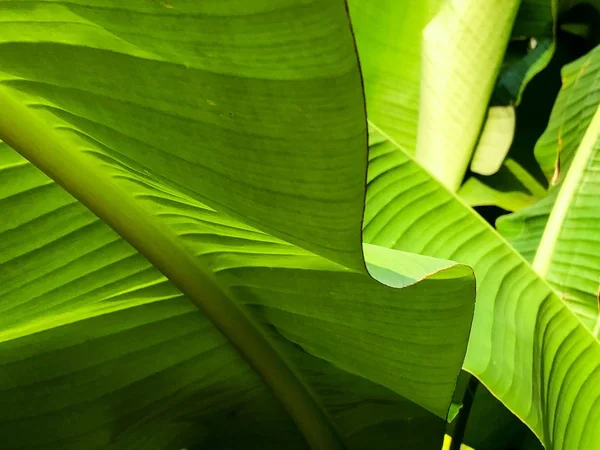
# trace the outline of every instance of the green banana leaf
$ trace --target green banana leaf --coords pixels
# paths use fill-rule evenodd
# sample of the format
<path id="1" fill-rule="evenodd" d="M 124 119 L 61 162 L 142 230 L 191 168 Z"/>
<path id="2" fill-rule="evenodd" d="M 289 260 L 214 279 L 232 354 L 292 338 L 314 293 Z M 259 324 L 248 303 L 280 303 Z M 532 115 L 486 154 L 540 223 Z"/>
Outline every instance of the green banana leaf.
<path id="1" fill-rule="evenodd" d="M 333 449 L 440 448 L 456 379 L 464 357 L 473 312 L 474 280 L 471 269 L 461 264 L 361 243 L 367 152 L 363 92 L 349 20 L 343 1 L 311 2 L 301 0 L 177 2 L 90 2 L 1 2 L 0 65 L 0 169 L 0 433 L 3 449 L 107 449 L 298 448 Z"/>
<path id="2" fill-rule="evenodd" d="M 301 0 L 247 2 L 235 1 L 221 7 L 216 1 L 171 3 L 137 0 L 120 12 L 120 2 L 43 3 L 2 2 L 2 83 L 34 98 L 42 96 L 51 108 L 56 101 L 56 114 L 109 149 L 117 147 L 124 156 L 175 182 L 182 176 L 191 179 L 181 187 L 195 197 L 274 234 L 353 267 L 361 267 L 359 218 L 363 207 L 363 189 L 355 180 L 363 176 L 366 169 L 364 111 L 360 108 L 363 98 L 351 32 L 342 0 L 329 0 L 320 6 Z M 293 165 L 310 158 L 314 170 L 306 174 Z M 320 201 L 318 213 L 306 214 L 306 203 Z M 243 141 L 246 155 L 240 157 L 237 145 Z M 332 170 L 338 174 L 335 185 L 330 184 Z M 271 164 L 258 164 L 262 157 Z M 83 89 L 87 100 L 81 101 Z"/>
<path id="3" fill-rule="evenodd" d="M 410 252 L 450 259 L 471 265 L 474 269 L 478 283 L 475 317 L 464 368 L 475 376 L 516 415 L 530 427 L 548 449 L 598 449 L 597 431 L 600 420 L 600 344 L 580 323 L 562 301 L 559 293 L 540 277 L 520 254 L 476 213 L 447 190 L 394 143 L 373 135 L 370 156 L 366 212 L 363 236 L 366 242 Z"/>
<path id="4" fill-rule="evenodd" d="M 547 129 L 538 142 L 534 153 L 552 186 L 548 197 L 532 207 L 498 220 L 497 227 L 532 263 L 533 268 L 554 286 L 566 303 L 596 337 L 600 331 L 598 295 L 600 260 L 597 256 L 600 245 L 600 238 L 597 231 L 600 227 L 600 210 L 595 203 L 600 194 L 597 175 L 600 162 L 600 45 L 583 57 L 565 67 L 562 73 L 563 84 Z"/>
<path id="5" fill-rule="evenodd" d="M 12 186 L 12 192 L 3 192 L 2 305 L 3 312 L 1 353 L 2 421 L 3 448 L 249 448 L 305 448 L 302 438 L 262 383 L 219 332 L 180 291 L 123 240 L 49 179 L 4 145 L 1 158 L 3 186 Z M 273 334 L 316 393 L 349 448 L 367 448 L 375 441 L 380 448 L 393 448 L 400 439 L 412 448 L 440 448 L 444 421 L 383 386 L 387 384 L 402 386 L 443 416 L 445 412 L 441 395 L 451 395 L 453 380 L 460 366 L 469 323 L 468 312 L 469 277 L 450 269 L 406 289 L 393 289 L 245 226 L 160 185 L 152 188 L 150 176 L 129 179 L 129 189 L 167 220 L 174 232 L 218 277 L 259 320 L 274 328 Z M 400 285 L 407 282 L 380 259 L 388 280 Z M 426 439 L 410 446 L 416 431 Z M 367 254 L 377 261 L 378 249 L 369 249 Z"/>

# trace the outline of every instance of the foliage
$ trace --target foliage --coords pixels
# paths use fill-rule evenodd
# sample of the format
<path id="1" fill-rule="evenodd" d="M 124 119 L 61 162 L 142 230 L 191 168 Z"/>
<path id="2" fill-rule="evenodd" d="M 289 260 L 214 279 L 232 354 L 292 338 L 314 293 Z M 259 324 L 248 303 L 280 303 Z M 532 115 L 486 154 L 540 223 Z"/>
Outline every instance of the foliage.
<path id="1" fill-rule="evenodd" d="M 1 1 L 0 64 L 0 423 L 3 449 L 193 449 L 280 448 L 347 449 L 441 448 L 448 421 L 456 448 L 463 441 L 478 448 L 533 448 L 541 442 L 547 449 L 600 449 L 600 322 L 598 293 L 600 262 L 600 47 L 591 29 L 600 13 L 595 3 L 548 0 L 379 0 L 293 0 L 51 1 Z M 555 101 L 552 81 L 562 67 L 562 87 Z M 491 215 L 482 205 L 502 207 Z M 539 106 L 553 103 L 552 114 Z"/>

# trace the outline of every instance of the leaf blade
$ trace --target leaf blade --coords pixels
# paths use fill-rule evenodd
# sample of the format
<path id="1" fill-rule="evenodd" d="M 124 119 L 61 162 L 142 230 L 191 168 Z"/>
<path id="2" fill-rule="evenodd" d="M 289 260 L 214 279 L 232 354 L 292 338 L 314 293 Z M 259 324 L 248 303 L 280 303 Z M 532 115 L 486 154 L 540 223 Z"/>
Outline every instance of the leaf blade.
<path id="1" fill-rule="evenodd" d="M 270 336 L 300 368 L 299 383 L 310 382 L 309 393 L 316 391 L 346 440 L 365 441 L 365 429 L 385 429 L 391 435 L 390 416 L 406 437 L 412 430 L 405 422 L 411 418 L 433 430 L 427 439 L 432 448 L 443 433 L 443 421 L 464 352 L 472 310 L 473 278 L 465 272 L 416 284 L 399 292 L 372 280 L 364 271 L 360 239 L 360 227 L 366 158 L 364 112 L 349 108 L 362 101 L 355 56 L 342 1 L 320 2 L 244 2 L 231 15 L 231 4 L 180 4 L 169 8 L 140 0 L 124 6 L 45 4 L 35 8 L 5 1 L 6 32 L 0 55 L 2 85 L 63 144 L 73 150 L 58 169 L 91 185 L 85 176 L 98 171 L 103 180 L 99 196 L 122 197 L 128 201 L 121 213 L 138 208 L 138 226 L 150 222 L 161 230 L 145 240 L 166 239 L 175 243 L 166 245 L 157 257 L 175 259 L 179 247 L 193 267 L 179 282 L 194 282 L 200 266 L 217 276 L 217 285 L 232 291 L 232 299 L 275 334 Z M 20 210 L 10 234 L 16 239 L 15 258 L 4 262 L 0 276 L 14 279 L 7 269 L 17 258 L 38 275 L 29 286 L 17 281 L 2 304 L 9 311 L 2 348 L 23 345 L 33 354 L 17 370 L 39 398 L 47 398 L 60 441 L 48 435 L 30 436 L 24 431 L 43 419 L 43 415 L 20 416 L 12 405 L 21 399 L 13 395 L 6 404 L 5 430 L 18 423 L 11 436 L 11 447 L 29 445 L 80 448 L 81 442 L 99 447 L 130 448 L 129 444 L 160 446 L 167 441 L 191 443 L 189 418 L 177 414 L 177 404 L 154 416 L 147 405 L 136 411 L 118 408 L 123 398 L 137 399 L 136 386 L 125 389 L 115 377 L 97 383 L 108 395 L 89 404 L 78 402 L 88 385 L 66 397 L 70 404 L 67 412 L 58 408 L 60 401 L 44 390 L 58 379 L 65 384 L 81 375 L 58 362 L 49 367 L 44 383 L 36 384 L 28 368 L 38 367 L 43 355 L 36 352 L 35 337 L 48 330 L 49 346 L 68 347 L 111 311 L 130 328 L 136 328 L 127 318 L 159 308 L 167 315 L 182 305 L 171 301 L 177 290 L 164 288 L 160 275 L 111 286 L 120 280 L 109 277 L 97 288 L 108 294 L 99 301 L 116 308 L 91 306 L 97 298 L 84 290 L 78 293 L 71 277 L 95 278 L 95 264 L 88 274 L 85 262 L 111 266 L 102 254 L 90 257 L 71 235 L 67 246 L 55 228 L 50 246 L 54 252 L 77 249 L 86 256 L 66 269 L 41 250 L 52 270 L 43 267 L 25 251 L 36 220 L 47 213 L 63 220 L 61 204 L 46 204 L 25 188 L 33 217 Z M 200 373 L 189 382 L 207 392 L 211 402 L 225 389 L 226 406 L 212 404 L 201 414 L 191 406 L 185 412 L 217 425 L 227 410 L 238 406 L 236 396 L 247 390 L 259 390 L 255 404 L 268 394 L 228 345 L 204 351 L 234 372 L 232 390 L 205 374 L 216 365 L 193 365 Z M 120 352 L 100 367 L 135 385 L 135 377 L 152 378 L 149 349 L 138 373 Z M 300 245 L 293 246 L 249 226 L 252 214 L 261 216 L 271 208 L 280 211 L 271 225 Z M 298 27 L 316 32 L 307 58 L 294 58 Z M 293 47 L 284 64 L 260 40 L 278 33 L 284 48 Z M 253 204 L 252 185 L 281 183 L 281 195 L 275 202 L 263 191 Z M 326 197 L 302 197 L 296 182 L 305 180 Z M 156 403 L 169 392 L 151 383 L 141 383 Z M 228 439 L 203 428 L 199 434 L 203 445 Z M 69 418 L 78 414 L 86 424 L 80 436 L 69 427 Z M 281 409 L 269 402 L 268 418 L 276 417 L 290 429 Z M 237 49 L 237 30 L 251 37 L 251 48 Z M 300 209 L 303 213 L 296 234 L 279 228 L 292 222 Z M 253 212 L 248 216 L 219 201 L 219 195 Z M 222 41 L 217 56 L 204 53 L 216 35 Z M 62 19 L 66 22 L 48 42 L 44 32 Z M 384 303 L 386 314 L 372 314 L 374 307 L 363 299 Z M 150 320 L 153 329 L 163 333 L 182 325 L 179 321 L 163 329 Z M 108 76 L 115 71 L 137 75 L 125 83 L 121 76 Z M 184 406 L 203 398 L 182 394 Z M 221 337 L 208 327 L 205 337 L 210 342 Z M 437 340 L 441 335 L 455 337 L 441 348 Z M 159 355 L 175 354 L 184 357 L 167 344 Z M 112 239 L 116 236 L 95 220 L 95 226 Z M 372 364 L 358 364 L 351 348 Z M 316 162 L 323 168 L 315 180 L 311 173 Z M 61 191 L 43 178 L 39 181 L 55 193 Z M 134 343 L 152 332 L 130 334 Z M 89 236 L 83 226 L 74 231 L 80 237 Z M 331 247 L 326 235 L 344 245 Z M 15 394 L 9 380 L 3 379 L 3 386 Z M 336 223 L 346 226 L 349 233 L 340 233 Z M 346 406 L 340 389 L 353 401 Z M 8 22 L 21 18 L 18 30 Z M 278 126 L 289 118 L 290 130 Z M 360 422 L 361 415 L 370 417 L 367 426 Z M 326 258 L 301 249 L 305 245 Z M 334 303 L 342 313 L 326 310 Z M 298 433 L 292 433 L 293 444 L 298 445 Z M 343 260 L 350 269 L 330 261 Z M 42 53 L 45 70 L 38 71 Z M 233 195 L 221 186 L 235 187 Z M 89 245 L 102 245 L 94 237 Z M 89 346 L 99 344 L 92 335 Z M 94 198 L 96 189 L 85 189 Z"/>
<path id="2" fill-rule="evenodd" d="M 480 217 L 445 189 L 394 144 L 380 141 L 371 147 L 371 160 L 364 237 L 367 242 L 398 249 L 462 262 L 473 267 L 478 281 L 478 294 L 474 321 L 464 368 L 475 376 L 516 415 L 528 425 L 548 448 L 578 448 L 581 444 L 597 448 L 591 427 L 600 419 L 600 412 L 596 400 L 600 394 L 600 345 L 564 305 L 557 295 L 505 241 Z M 427 197 L 427 208 L 414 199 Z M 578 392 L 586 392 L 585 400 Z"/>

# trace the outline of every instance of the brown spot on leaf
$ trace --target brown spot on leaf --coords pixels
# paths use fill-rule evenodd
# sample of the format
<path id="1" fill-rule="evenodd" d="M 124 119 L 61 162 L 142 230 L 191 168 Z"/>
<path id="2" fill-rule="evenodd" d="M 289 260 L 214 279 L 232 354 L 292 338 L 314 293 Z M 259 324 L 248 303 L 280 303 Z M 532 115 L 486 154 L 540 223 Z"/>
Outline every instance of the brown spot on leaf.
<path id="1" fill-rule="evenodd" d="M 589 66 L 591 62 L 590 58 L 589 60 L 588 58 L 585 63 L 582 66 L 579 73 L 579 76 L 582 76 L 585 72 Z"/>
<path id="2" fill-rule="evenodd" d="M 557 148 L 557 153 L 554 168 L 554 173 L 550 181 L 551 185 L 555 185 L 558 181 L 560 176 L 560 154 L 563 148 L 564 143 L 559 129 L 558 143 Z"/>
<path id="3" fill-rule="evenodd" d="M 560 175 L 560 157 L 557 157 L 556 162 L 555 160 L 554 172 L 550 182 L 551 185 L 556 185 L 558 182 Z"/>

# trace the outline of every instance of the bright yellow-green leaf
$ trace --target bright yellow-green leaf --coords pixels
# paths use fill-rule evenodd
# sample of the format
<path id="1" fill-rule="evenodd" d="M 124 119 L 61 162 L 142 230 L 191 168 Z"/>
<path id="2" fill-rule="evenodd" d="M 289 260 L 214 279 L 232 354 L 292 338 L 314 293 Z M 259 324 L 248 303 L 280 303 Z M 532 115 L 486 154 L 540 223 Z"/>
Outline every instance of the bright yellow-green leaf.
<path id="1" fill-rule="evenodd" d="M 474 152 L 470 167 L 472 171 L 479 174 L 488 176 L 498 172 L 504 161 L 511 146 L 515 130 L 515 124 L 516 120 L 514 106 L 496 106 L 489 108 L 484 126 L 476 148 Z"/>
<path id="2" fill-rule="evenodd" d="M 593 330 L 596 335 L 599 314 L 597 293 L 600 282 L 600 257 L 600 237 L 596 231 L 600 228 L 600 209 L 595 203 L 600 194 L 597 175 L 600 158 L 599 144 L 600 124 L 600 84 L 598 76 L 600 72 L 600 46 L 563 69 L 564 84 L 558 98 L 547 129 L 538 142 L 535 152 L 545 173 L 555 185 L 551 187 L 550 195 L 539 203 L 516 214 L 502 218 L 498 222 L 498 228 L 532 263 L 535 270 L 552 284 L 588 329 Z"/>
<path id="3" fill-rule="evenodd" d="M 516 0 L 508 0 L 501 2 L 494 0 L 460 0 L 445 2 L 436 16 L 423 31 L 423 42 L 418 137 L 416 159 L 452 191 L 457 191 L 461 184 L 485 119 L 488 104 L 510 35 L 513 23 L 520 2 Z"/>

